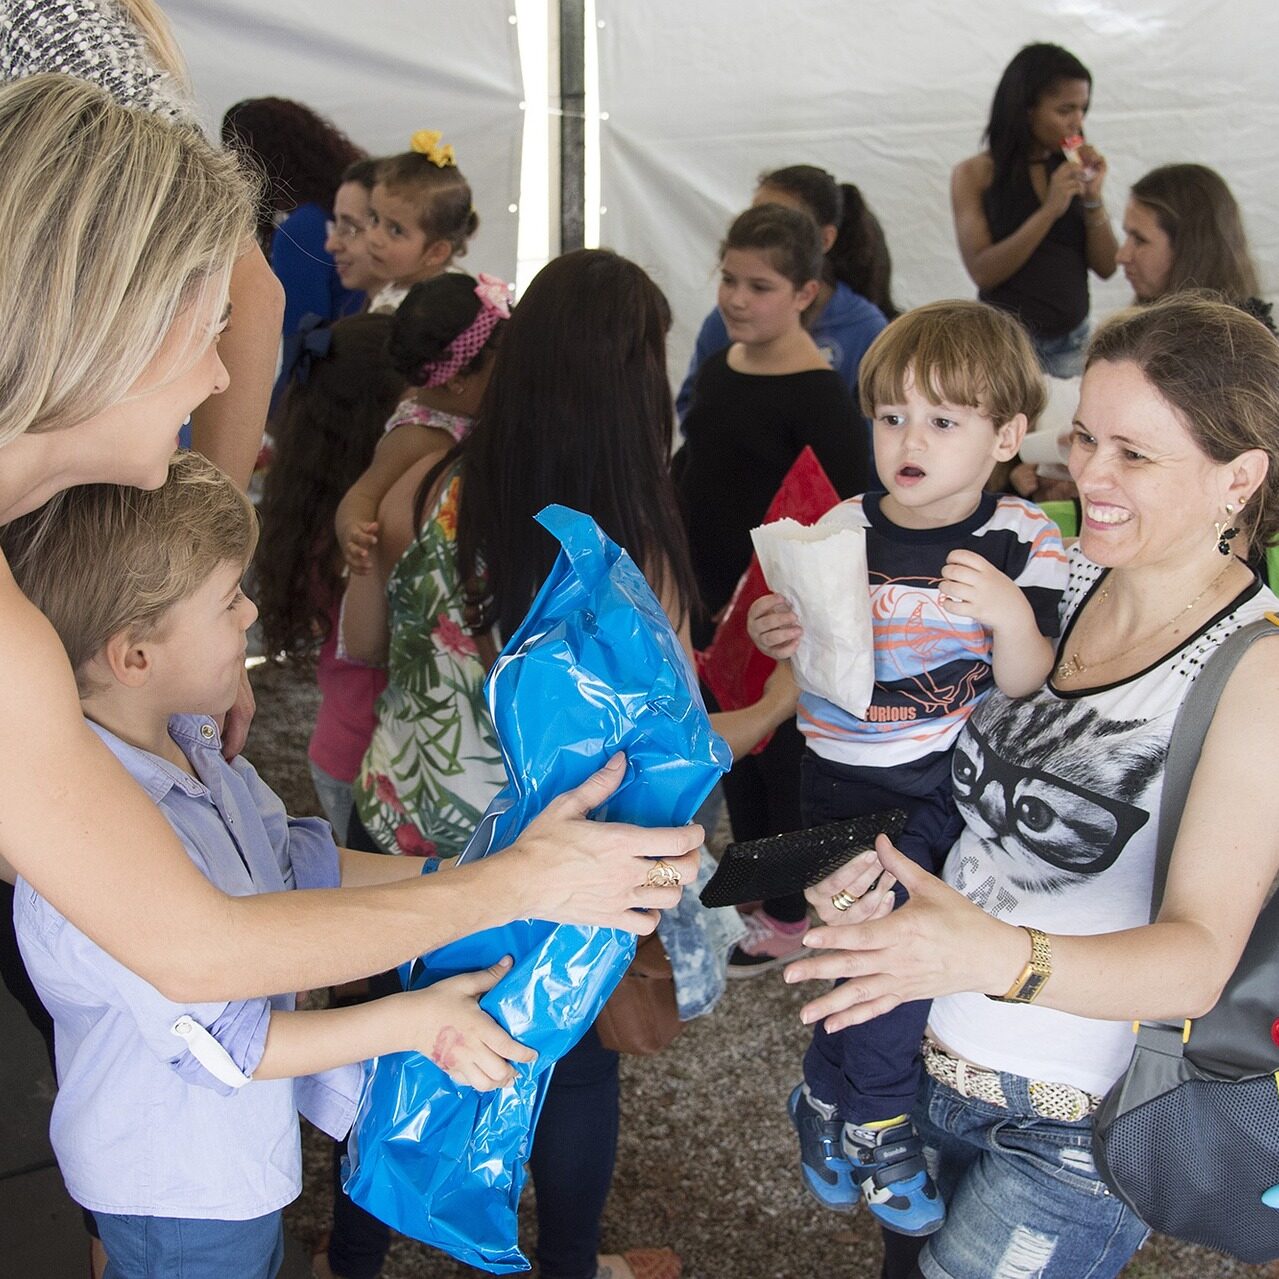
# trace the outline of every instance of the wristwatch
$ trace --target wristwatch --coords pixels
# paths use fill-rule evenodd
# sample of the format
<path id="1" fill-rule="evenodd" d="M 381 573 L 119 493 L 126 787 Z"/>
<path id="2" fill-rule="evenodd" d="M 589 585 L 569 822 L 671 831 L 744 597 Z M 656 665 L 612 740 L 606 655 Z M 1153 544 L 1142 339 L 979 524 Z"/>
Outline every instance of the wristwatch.
<path id="1" fill-rule="evenodd" d="M 1032 1003 L 1038 996 L 1052 973 L 1052 954 L 1049 939 L 1042 931 L 1022 924 L 1023 930 L 1029 935 L 1031 942 L 1031 953 L 1030 960 L 1005 994 L 1001 995 L 987 995 L 991 999 L 999 1002 Z"/>

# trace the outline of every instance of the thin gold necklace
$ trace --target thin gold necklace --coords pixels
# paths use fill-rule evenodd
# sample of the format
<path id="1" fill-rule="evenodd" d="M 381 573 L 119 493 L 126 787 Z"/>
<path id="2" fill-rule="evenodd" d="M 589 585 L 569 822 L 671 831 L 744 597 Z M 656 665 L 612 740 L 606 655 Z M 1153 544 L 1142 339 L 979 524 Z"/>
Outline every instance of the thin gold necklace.
<path id="1" fill-rule="evenodd" d="M 1231 558 L 1221 570 L 1192 600 L 1169 619 L 1137 641 L 1124 645 L 1123 654 L 1139 650 L 1166 630 L 1172 627 L 1174 635 L 1179 633 L 1178 623 L 1206 596 L 1215 588 L 1234 565 Z M 1069 680 L 1088 671 L 1103 668 L 1113 662 L 1122 653 L 1113 653 L 1107 657 L 1086 663 L 1081 660 L 1079 650 L 1075 649 L 1056 666 L 1055 675 L 1059 681 Z M 1096 602 L 1100 604 L 1109 597 L 1109 586 L 1107 582 L 1100 591 Z"/>

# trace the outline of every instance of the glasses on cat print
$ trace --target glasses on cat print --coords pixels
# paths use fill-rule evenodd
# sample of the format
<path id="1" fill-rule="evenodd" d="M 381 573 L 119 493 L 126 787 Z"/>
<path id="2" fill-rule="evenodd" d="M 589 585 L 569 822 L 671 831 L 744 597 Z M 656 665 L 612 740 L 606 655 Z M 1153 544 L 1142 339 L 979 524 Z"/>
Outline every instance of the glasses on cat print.
<path id="1" fill-rule="evenodd" d="M 1101 873 L 1114 863 L 1132 836 L 1149 820 L 1149 814 L 1133 804 L 1083 788 L 1054 775 L 1010 763 L 991 748 L 988 740 L 971 721 L 956 746 L 952 770 L 955 801 L 975 807 L 989 825 L 996 826 L 989 809 L 1001 792 L 1005 832 L 1019 839 L 1033 855 L 1061 870 L 1088 876 Z"/>
<path id="2" fill-rule="evenodd" d="M 346 216 L 342 216 L 335 220 L 327 220 L 325 224 L 326 238 L 336 238 L 343 241 L 349 241 L 368 230 L 368 225 Z"/>

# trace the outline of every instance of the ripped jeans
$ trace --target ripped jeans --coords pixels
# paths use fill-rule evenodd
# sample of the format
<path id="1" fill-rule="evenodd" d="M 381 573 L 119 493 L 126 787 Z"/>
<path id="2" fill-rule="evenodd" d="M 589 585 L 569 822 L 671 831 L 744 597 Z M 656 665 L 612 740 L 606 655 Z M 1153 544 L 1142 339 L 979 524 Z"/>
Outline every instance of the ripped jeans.
<path id="1" fill-rule="evenodd" d="M 929 1238 L 916 1263 L 926 1279 L 1107 1279 L 1118 1274 L 1147 1237 L 1147 1227 L 1102 1184 L 1091 1157 L 1091 1118 L 1068 1122 L 1044 1119 L 1031 1106 L 1025 1078 L 1007 1074 L 1000 1076 L 1008 1109 L 966 1098 L 925 1075 L 914 1115 L 917 1129 L 925 1144 L 938 1188 L 948 1207 L 945 1227 Z"/>

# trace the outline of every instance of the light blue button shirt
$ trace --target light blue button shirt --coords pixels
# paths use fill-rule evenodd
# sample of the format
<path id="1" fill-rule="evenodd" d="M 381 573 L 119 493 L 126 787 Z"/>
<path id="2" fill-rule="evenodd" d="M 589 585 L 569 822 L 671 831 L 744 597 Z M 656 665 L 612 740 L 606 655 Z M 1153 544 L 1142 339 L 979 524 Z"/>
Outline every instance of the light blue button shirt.
<path id="1" fill-rule="evenodd" d="M 51 1122 L 51 1140 L 70 1196 L 90 1210 L 133 1215 L 243 1220 L 273 1212 L 296 1197 L 301 1187 L 298 1111 L 335 1138 L 346 1134 L 363 1084 L 359 1065 L 295 1080 L 249 1080 L 261 1057 L 272 1010 L 293 1010 L 294 994 L 227 1003 L 175 1003 L 110 957 L 20 879 L 14 900 L 17 934 L 29 975 L 55 1022 L 58 1091 Z M 169 733 L 188 757 L 199 780 L 162 758 L 132 747 L 98 726 L 90 725 L 167 818 L 198 868 L 219 890 L 235 896 L 338 885 L 338 855 L 327 823 L 314 818 L 289 820 L 280 801 L 245 760 L 223 761 L 217 728 L 206 716 L 174 716 Z"/>

